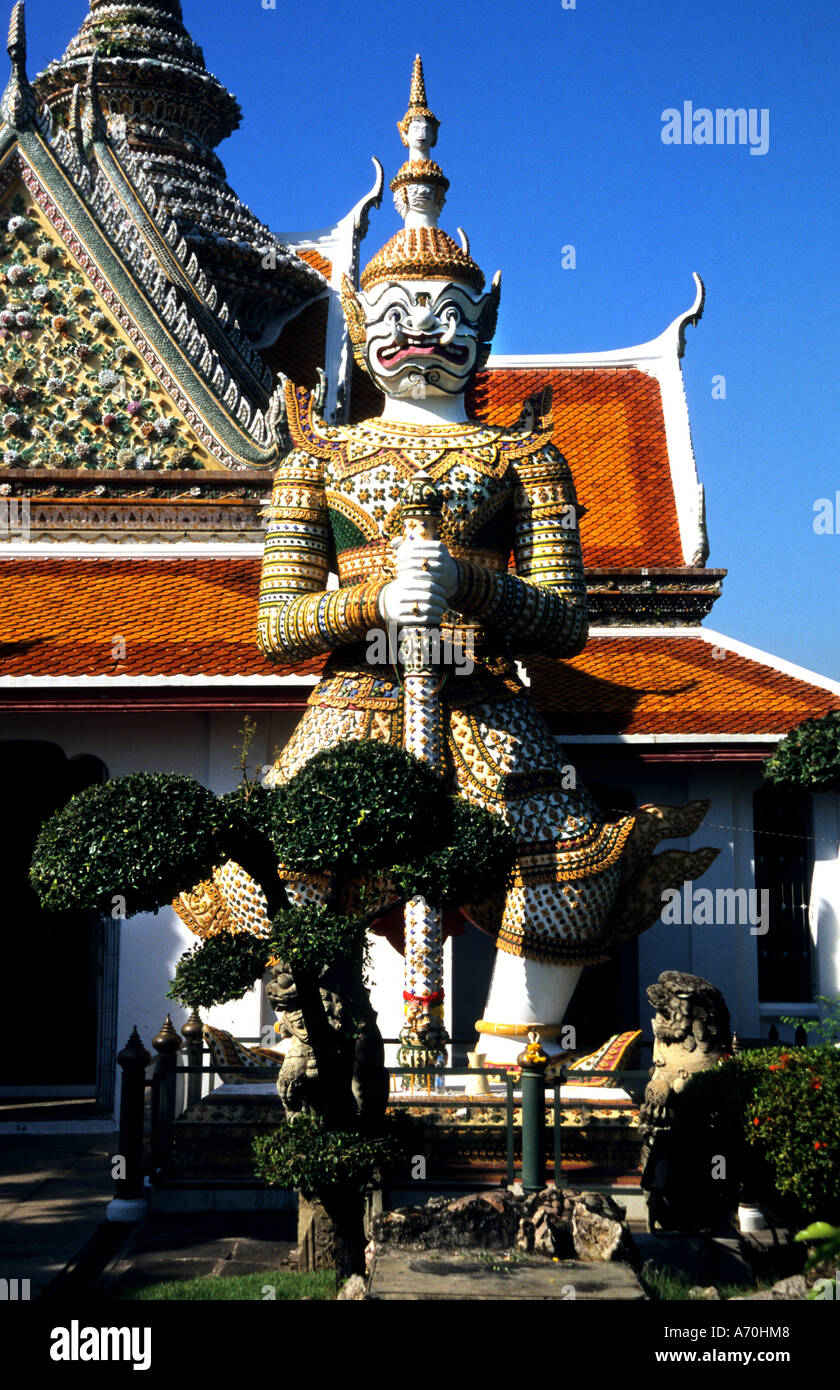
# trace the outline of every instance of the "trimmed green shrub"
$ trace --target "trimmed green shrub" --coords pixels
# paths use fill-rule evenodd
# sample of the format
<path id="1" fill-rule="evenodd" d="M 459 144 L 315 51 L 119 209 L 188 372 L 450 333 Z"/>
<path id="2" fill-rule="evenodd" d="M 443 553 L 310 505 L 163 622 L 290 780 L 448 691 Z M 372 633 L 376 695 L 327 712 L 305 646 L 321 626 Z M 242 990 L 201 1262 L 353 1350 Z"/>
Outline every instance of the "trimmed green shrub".
<path id="1" fill-rule="evenodd" d="M 366 940 L 364 919 L 347 917 L 320 906 L 306 905 L 281 911 L 273 918 L 268 946 L 270 954 L 276 956 L 293 970 L 317 973 L 323 968 L 340 959 L 362 954 Z"/>
<path id="2" fill-rule="evenodd" d="M 141 911 L 153 912 L 210 873 L 214 860 L 213 823 L 217 800 L 215 795 L 189 776 L 141 773 L 118 778 L 80 792 L 44 824 L 36 842 L 30 869 L 30 881 L 44 908 L 56 912 L 81 907 L 110 916 L 115 898 L 124 898 L 126 917 Z"/>
<path id="3" fill-rule="evenodd" d="M 240 998 L 262 977 L 272 952 L 267 941 L 248 932 L 222 932 L 199 943 L 179 959 L 166 996 L 189 1009 L 207 1008 Z"/>
<path id="4" fill-rule="evenodd" d="M 299 1190 L 307 1199 L 327 1199 L 330 1193 L 363 1193 L 376 1172 L 392 1168 L 406 1161 L 411 1150 L 408 1141 L 409 1127 L 392 1123 L 386 1136 L 371 1137 L 360 1132 L 325 1130 L 317 1116 L 300 1113 L 274 1133 L 256 1137 L 253 1142 L 256 1175 L 268 1186 Z"/>
<path id="5" fill-rule="evenodd" d="M 401 749 L 375 741 L 347 741 L 317 754 L 282 788 L 271 837 L 281 862 L 291 871 L 316 872 L 328 866 L 343 875 L 359 869 L 385 868 L 430 854 L 448 843 L 452 834 L 451 799 L 440 777 L 432 768 Z"/>
<path id="6" fill-rule="evenodd" d="M 774 753 L 766 762 L 764 769 L 765 778 L 773 783 L 806 788 L 813 791 L 840 791 L 840 712 L 834 711 L 819 718 L 808 719 L 793 729 L 781 740 Z"/>
<path id="7" fill-rule="evenodd" d="M 407 898 L 418 894 L 441 907 L 458 907 L 502 892 L 515 859 L 516 843 L 512 834 L 501 818 L 458 797 L 451 799 L 452 843 L 419 861 L 416 865 L 399 865 L 391 875 L 394 881 Z"/>
<path id="8" fill-rule="evenodd" d="M 273 838 L 274 827 L 283 795 L 283 789 L 267 787 L 257 782 L 248 782 L 242 784 L 233 791 L 218 797 L 215 812 L 215 821 L 219 835 L 223 842 L 245 835 L 261 835 L 271 842 Z"/>

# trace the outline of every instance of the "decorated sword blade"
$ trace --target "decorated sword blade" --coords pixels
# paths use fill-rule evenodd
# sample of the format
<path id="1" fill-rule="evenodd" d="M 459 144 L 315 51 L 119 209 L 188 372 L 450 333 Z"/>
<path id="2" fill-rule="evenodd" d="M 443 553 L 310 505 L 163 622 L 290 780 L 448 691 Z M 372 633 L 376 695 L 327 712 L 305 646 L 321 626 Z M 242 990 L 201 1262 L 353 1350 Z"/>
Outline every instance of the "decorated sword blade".
<path id="1" fill-rule="evenodd" d="M 400 1065 L 414 1067 L 445 1065 L 447 1036 L 443 1022 L 444 989 L 442 911 L 418 895 L 409 900 L 405 908 L 405 1017 L 399 1055 Z M 403 626 L 399 635 L 398 652 L 404 680 L 404 748 L 443 773 L 443 733 L 439 694 L 439 677 L 432 655 L 434 630 L 420 624 Z M 438 539 L 442 501 L 429 476 L 420 471 L 408 482 L 399 506 L 404 539 Z"/>

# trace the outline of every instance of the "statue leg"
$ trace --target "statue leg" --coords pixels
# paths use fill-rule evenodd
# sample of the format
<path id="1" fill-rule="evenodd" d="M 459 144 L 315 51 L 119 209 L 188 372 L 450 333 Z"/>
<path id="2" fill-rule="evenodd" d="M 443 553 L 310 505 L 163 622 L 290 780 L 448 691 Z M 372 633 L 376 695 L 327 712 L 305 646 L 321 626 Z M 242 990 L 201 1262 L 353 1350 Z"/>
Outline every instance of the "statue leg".
<path id="1" fill-rule="evenodd" d="M 482 1025 L 493 1025 L 494 1032 L 481 1032 L 476 1051 L 499 1064 L 513 1065 L 528 1041 L 528 1027 L 538 1027 L 544 1051 L 551 1056 L 561 1053 L 561 1044 L 554 1031 L 561 1023 L 567 1007 L 582 972 L 583 966 L 560 966 L 513 956 L 498 950 Z"/>
<path id="2" fill-rule="evenodd" d="M 634 823 L 630 816 L 606 824 L 553 734 L 524 697 L 452 712 L 448 742 L 460 793 L 503 818 L 519 843 L 513 882 L 503 904 L 472 904 L 467 915 L 497 937 L 498 950 L 488 1000 L 479 1026 L 478 1052 L 494 1062 L 513 1064 L 527 1042 L 529 1028 L 537 1027 L 543 1047 L 550 1053 L 560 1053 L 563 1017 L 584 965 L 607 955 L 598 948 L 601 931 L 613 905 L 619 882 L 621 852 Z"/>

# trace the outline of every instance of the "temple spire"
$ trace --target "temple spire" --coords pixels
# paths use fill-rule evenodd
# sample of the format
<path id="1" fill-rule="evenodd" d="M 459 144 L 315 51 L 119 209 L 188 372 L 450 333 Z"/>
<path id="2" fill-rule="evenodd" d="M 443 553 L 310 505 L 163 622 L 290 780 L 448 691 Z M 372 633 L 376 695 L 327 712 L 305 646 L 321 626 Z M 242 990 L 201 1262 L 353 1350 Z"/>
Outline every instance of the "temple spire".
<path id="1" fill-rule="evenodd" d="M 7 50 L 12 66 L 12 71 L 0 104 L 0 114 L 7 123 L 16 129 L 23 129 L 37 115 L 37 103 L 26 73 L 25 7 L 23 0 L 18 0 L 12 11 L 7 44 Z"/>
<path id="2" fill-rule="evenodd" d="M 409 159 L 428 159 L 428 150 L 436 144 L 440 123 L 428 106 L 422 60 L 419 54 L 415 57 L 412 73 L 408 107 L 404 116 L 397 124 L 403 144 L 410 149 Z M 421 135 L 419 126 L 426 126 L 425 134 Z M 411 125 L 417 123 L 412 140 Z"/>
<path id="3" fill-rule="evenodd" d="M 270 321 L 323 288 L 321 275 L 282 246 L 230 187 L 215 148 L 238 127 L 242 112 L 234 96 L 207 69 L 202 51 L 184 25 L 180 0 L 90 0 L 87 15 L 62 56 L 40 73 L 33 83 L 38 110 L 45 104 L 58 126 L 70 128 L 86 157 L 109 133 L 117 154 L 131 174 L 139 171 L 155 195 L 155 218 L 163 228 L 172 220 L 213 288 L 248 337 L 259 340 Z M 268 270 L 264 262 L 267 250 L 275 256 Z"/>
<path id="4" fill-rule="evenodd" d="M 445 202 L 445 195 L 449 182 L 439 165 L 429 158 L 429 150 L 436 143 L 440 122 L 428 106 L 421 55 L 417 54 L 413 66 L 408 107 L 404 116 L 397 125 L 403 143 L 408 149 L 408 157 L 391 183 L 395 206 L 407 229 L 436 227 Z"/>
<path id="5" fill-rule="evenodd" d="M 409 106 L 425 107 L 427 102 L 424 75 L 421 55 L 417 54 L 414 63 L 410 91 Z"/>

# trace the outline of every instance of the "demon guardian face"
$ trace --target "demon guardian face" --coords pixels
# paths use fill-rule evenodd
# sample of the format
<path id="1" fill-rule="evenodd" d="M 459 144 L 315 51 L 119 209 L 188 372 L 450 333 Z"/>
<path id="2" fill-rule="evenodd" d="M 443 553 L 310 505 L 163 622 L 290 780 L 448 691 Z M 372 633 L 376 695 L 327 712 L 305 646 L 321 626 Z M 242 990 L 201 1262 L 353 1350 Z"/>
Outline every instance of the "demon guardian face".
<path id="1" fill-rule="evenodd" d="M 357 358 L 384 394 L 395 398 L 461 395 L 486 360 L 495 326 L 499 299 L 499 279 L 497 275 L 489 292 L 481 295 L 462 282 L 436 279 L 392 281 L 373 286 L 368 293 L 350 291 L 344 298 Z"/>

